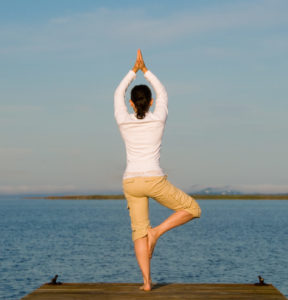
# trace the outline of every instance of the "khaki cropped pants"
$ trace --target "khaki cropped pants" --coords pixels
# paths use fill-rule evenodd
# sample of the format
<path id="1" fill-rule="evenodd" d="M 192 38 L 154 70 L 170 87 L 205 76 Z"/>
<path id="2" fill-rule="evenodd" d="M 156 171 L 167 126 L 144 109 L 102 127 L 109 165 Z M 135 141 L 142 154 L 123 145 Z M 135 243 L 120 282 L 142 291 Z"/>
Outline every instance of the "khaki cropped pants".
<path id="1" fill-rule="evenodd" d="M 132 236 L 133 241 L 147 235 L 147 231 L 150 227 L 149 212 L 149 203 L 148 199 L 152 198 L 164 206 L 175 211 L 185 210 L 194 216 L 194 218 L 199 218 L 201 214 L 201 210 L 195 199 L 174 186 L 167 180 L 167 176 L 157 176 L 153 177 L 137 177 L 125 179 L 123 181 L 123 188 L 127 203 L 131 220 Z"/>

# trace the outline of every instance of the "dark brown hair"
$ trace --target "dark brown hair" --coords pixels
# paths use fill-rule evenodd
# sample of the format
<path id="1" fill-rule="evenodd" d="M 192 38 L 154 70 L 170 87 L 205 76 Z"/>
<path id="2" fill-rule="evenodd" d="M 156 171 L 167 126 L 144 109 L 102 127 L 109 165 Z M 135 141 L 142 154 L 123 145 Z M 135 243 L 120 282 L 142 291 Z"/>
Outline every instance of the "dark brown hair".
<path id="1" fill-rule="evenodd" d="M 150 88 L 146 85 L 135 85 L 131 91 L 131 99 L 134 104 L 136 108 L 136 117 L 139 119 L 143 119 L 148 111 L 149 109 L 152 96 Z"/>

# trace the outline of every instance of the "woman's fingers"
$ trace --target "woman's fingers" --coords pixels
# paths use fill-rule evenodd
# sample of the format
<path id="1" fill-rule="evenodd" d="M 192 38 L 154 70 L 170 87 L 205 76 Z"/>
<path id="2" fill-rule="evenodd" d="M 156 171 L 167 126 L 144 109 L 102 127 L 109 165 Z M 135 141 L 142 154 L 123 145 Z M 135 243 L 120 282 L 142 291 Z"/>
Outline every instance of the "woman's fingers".
<path id="1" fill-rule="evenodd" d="M 141 60 L 142 58 L 141 50 L 139 49 L 138 48 L 137 55 L 137 61 Z"/>
<path id="2" fill-rule="evenodd" d="M 136 73 L 140 68 L 139 63 L 140 65 L 139 61 L 140 62 L 139 56 L 139 52 L 140 48 L 137 52 L 137 55 L 136 60 L 134 66 L 132 70 Z"/>
<path id="3" fill-rule="evenodd" d="M 138 71 L 140 69 L 144 72 L 148 71 L 147 70 L 147 69 L 144 62 L 141 51 L 139 48 L 137 51 L 137 56 L 134 68 L 133 69 L 133 70 L 137 70 Z"/>
<path id="4" fill-rule="evenodd" d="M 138 52 L 139 58 L 142 62 L 143 60 L 142 54 L 140 49 L 138 49 Z"/>

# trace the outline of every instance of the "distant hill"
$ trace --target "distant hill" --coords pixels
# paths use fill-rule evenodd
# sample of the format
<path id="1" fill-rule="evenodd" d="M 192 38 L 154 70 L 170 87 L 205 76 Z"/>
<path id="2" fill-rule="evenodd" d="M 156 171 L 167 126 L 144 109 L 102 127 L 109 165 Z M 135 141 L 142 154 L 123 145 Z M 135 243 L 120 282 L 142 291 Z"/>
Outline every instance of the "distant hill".
<path id="1" fill-rule="evenodd" d="M 243 193 L 237 190 L 232 189 L 228 186 L 226 187 L 208 187 L 201 189 L 198 190 L 196 189 L 192 191 L 191 190 L 191 194 L 208 195 L 239 195 L 243 194 Z"/>
<path id="2" fill-rule="evenodd" d="M 211 195 L 268 195 L 288 195 L 288 185 L 272 185 L 266 184 L 246 185 L 242 184 L 236 185 L 238 184 L 232 185 L 225 185 L 209 186 L 196 184 L 191 186 L 187 191 L 192 194 Z"/>

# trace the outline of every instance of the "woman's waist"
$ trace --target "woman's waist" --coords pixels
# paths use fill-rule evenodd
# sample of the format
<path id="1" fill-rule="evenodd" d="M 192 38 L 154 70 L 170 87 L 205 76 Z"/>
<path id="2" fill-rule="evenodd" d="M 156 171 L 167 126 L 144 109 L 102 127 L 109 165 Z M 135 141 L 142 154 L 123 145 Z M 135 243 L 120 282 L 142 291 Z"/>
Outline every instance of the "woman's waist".
<path id="1" fill-rule="evenodd" d="M 131 166 L 129 167 L 128 165 L 124 173 L 123 178 L 142 177 L 160 176 L 164 176 L 165 175 L 163 171 L 160 167 L 158 164 L 158 166 L 154 166 L 150 168 L 146 168 L 149 166 L 146 165 L 146 166 L 147 167 L 142 169 L 138 167 L 139 168 L 134 168 Z"/>

